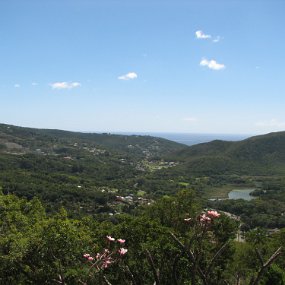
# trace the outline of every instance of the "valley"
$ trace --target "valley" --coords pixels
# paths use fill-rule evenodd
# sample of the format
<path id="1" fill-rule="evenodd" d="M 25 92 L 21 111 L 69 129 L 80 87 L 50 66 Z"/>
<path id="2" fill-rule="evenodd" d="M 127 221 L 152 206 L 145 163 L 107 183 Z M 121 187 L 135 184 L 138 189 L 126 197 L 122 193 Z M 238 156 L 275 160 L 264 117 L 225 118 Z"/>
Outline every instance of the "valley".
<path id="1" fill-rule="evenodd" d="M 236 142 L 217 141 L 189 146 L 156 137 L 134 135 L 130 136 L 123 135 L 75 133 L 63 131 L 25 128 L 1 124 L 0 129 L 0 252 L 0 284 L 26 282 L 37 284 L 50 280 L 61 282 L 57 276 L 63 276 L 73 284 L 85 279 L 88 263 L 82 270 L 82 252 L 95 250 L 104 247 L 106 236 L 111 240 L 113 235 L 126 238 L 129 251 L 124 248 L 119 250 L 129 255 L 126 260 L 111 266 L 115 269 L 98 269 L 87 283 L 97 282 L 102 274 L 116 285 L 119 277 L 121 284 L 133 284 L 131 280 L 145 284 L 151 284 L 154 277 L 148 266 L 159 266 L 162 274 L 159 278 L 163 284 L 173 284 L 193 277 L 194 271 L 188 271 L 187 266 L 192 269 L 193 259 L 208 261 L 208 256 L 216 256 L 219 252 L 222 256 L 209 274 L 215 285 L 220 279 L 235 284 L 236 272 L 244 272 L 240 280 L 245 283 L 256 274 L 257 267 L 246 263 L 250 256 L 252 263 L 257 260 L 255 253 L 250 252 L 252 247 L 262 248 L 267 258 L 283 240 L 285 224 L 285 179 L 283 175 L 285 169 L 284 152 L 285 133 L 275 133 Z M 188 260 L 179 253 L 188 241 L 196 254 Z M 173 265 L 180 274 L 180 278 L 172 275 Z M 200 273 L 194 278 L 198 280 L 205 277 Z M 147 261 L 154 257 L 156 265 Z M 226 273 L 218 273 L 221 265 Z M 142 273 L 148 276 L 141 280 Z M 240 261 L 244 265 L 235 267 Z M 38 253 L 43 257 L 38 259 Z"/>
<path id="2" fill-rule="evenodd" d="M 285 180 L 282 175 L 285 171 L 285 133 L 276 133 L 251 138 L 236 142 L 216 141 L 189 146 L 150 136 L 75 133 L 57 130 L 30 129 L 7 125 L 0 125 L 0 186 L 4 194 L 12 194 L 29 199 L 37 196 L 43 202 L 49 212 L 54 212 L 64 205 L 73 217 L 87 214 L 92 215 L 109 216 L 118 213 L 133 211 L 137 206 L 150 203 L 155 199 L 168 195 L 173 195 L 182 190 L 194 190 L 206 205 L 240 215 L 249 229 L 257 226 L 272 227 L 282 227 L 285 222 L 283 215 L 285 211 Z M 251 201 L 230 201 L 224 200 L 233 189 L 255 188 L 249 197 L 256 198 Z M 254 217 L 260 210 L 260 203 L 267 207 L 263 214 L 267 217 L 257 221 Z M 270 207 L 273 201 L 279 204 L 278 211 Z M 245 212 L 249 205 L 252 213 Z"/>

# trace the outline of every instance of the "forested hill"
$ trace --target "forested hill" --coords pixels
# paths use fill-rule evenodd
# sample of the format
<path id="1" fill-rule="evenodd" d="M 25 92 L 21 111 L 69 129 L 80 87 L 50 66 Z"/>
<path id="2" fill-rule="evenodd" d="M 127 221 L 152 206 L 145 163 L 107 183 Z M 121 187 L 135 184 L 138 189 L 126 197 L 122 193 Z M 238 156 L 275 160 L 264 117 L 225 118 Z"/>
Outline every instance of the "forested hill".
<path id="1" fill-rule="evenodd" d="M 255 136 L 245 140 L 236 142 L 230 142 L 217 140 L 207 143 L 195 145 L 178 151 L 168 157 L 168 159 L 177 160 L 183 162 L 180 167 L 192 173 L 201 174 L 235 174 L 258 175 L 285 174 L 285 132 L 277 132 L 259 136 Z"/>
<path id="2" fill-rule="evenodd" d="M 142 189 L 136 188 L 139 178 L 162 168 L 174 167 L 175 163 L 162 161 L 162 155 L 184 148 L 186 146 L 164 139 L 147 136 L 134 136 L 103 134 L 95 134 L 79 133 L 56 130 L 49 130 L 25 128 L 1 124 L 0 129 L 0 189 L 4 194 L 11 193 L 30 199 L 36 196 L 46 203 L 48 210 L 63 206 L 73 213 L 81 213 L 114 212 L 112 201 L 116 198 L 116 195 L 135 194 Z"/>
<path id="3" fill-rule="evenodd" d="M 0 124 L 0 151 L 8 153 L 32 153 L 34 152 L 48 154 L 64 154 L 68 155 L 78 151 L 80 149 L 85 150 L 89 150 L 93 149 L 93 153 L 100 152 L 114 152 L 139 157 L 153 157 L 172 152 L 176 150 L 182 149 L 186 146 L 165 139 L 148 136 L 142 136 L 134 135 L 130 136 L 124 135 L 114 135 L 105 133 L 101 134 L 93 133 L 85 133 L 56 130 L 27 128 L 8 125 L 4 124 Z"/>

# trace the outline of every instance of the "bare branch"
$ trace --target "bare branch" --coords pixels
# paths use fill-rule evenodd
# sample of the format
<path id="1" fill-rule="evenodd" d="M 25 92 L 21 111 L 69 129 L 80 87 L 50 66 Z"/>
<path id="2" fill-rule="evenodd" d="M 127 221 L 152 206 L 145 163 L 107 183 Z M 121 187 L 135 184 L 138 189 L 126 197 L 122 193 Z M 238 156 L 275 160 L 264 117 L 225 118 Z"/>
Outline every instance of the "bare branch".
<path id="1" fill-rule="evenodd" d="M 283 248 L 279 247 L 268 260 L 264 265 L 266 267 L 270 266 L 275 259 L 282 253 L 281 250 Z"/>
<path id="2" fill-rule="evenodd" d="M 108 280 L 104 274 L 103 277 L 103 278 L 107 285 L 112 285 Z"/>
<path id="3" fill-rule="evenodd" d="M 136 285 L 136 282 L 133 274 L 130 269 L 128 265 L 125 266 L 127 272 L 130 276 L 132 280 L 132 284 Z"/>
<path id="4" fill-rule="evenodd" d="M 261 254 L 257 248 L 255 248 L 255 251 L 261 264 L 262 267 L 264 264 L 263 258 L 262 258 Z"/>
<path id="5" fill-rule="evenodd" d="M 174 260 L 172 268 L 172 273 L 173 285 L 178 285 L 177 272 L 177 268 L 178 262 L 181 256 L 181 254 L 177 254 Z"/>
<path id="6" fill-rule="evenodd" d="M 184 252 L 185 252 L 189 259 L 194 263 L 195 263 L 195 259 L 194 255 L 190 249 L 188 251 L 187 249 L 176 236 L 172 233 L 169 234 L 172 236 L 172 237 L 178 244 L 183 251 Z"/>
<path id="7" fill-rule="evenodd" d="M 147 250 L 146 249 L 147 256 L 147 260 L 148 258 L 149 263 L 151 266 L 152 270 L 155 280 L 155 284 L 158 285 L 160 284 L 159 276 L 159 272 L 160 271 L 156 270 L 153 259 L 149 251 Z"/>
<path id="8" fill-rule="evenodd" d="M 206 271 L 206 276 L 208 276 L 208 273 L 209 275 L 211 268 L 212 270 L 212 266 L 213 266 L 215 261 L 221 254 L 225 249 L 228 244 L 228 242 L 227 242 L 222 245 L 222 246 L 216 253 L 211 260 Z"/>
<path id="9" fill-rule="evenodd" d="M 267 261 L 266 263 L 262 263 L 262 265 L 256 277 L 255 278 L 253 277 L 250 282 L 250 285 L 258 285 L 261 278 L 267 268 L 278 258 L 281 253 L 281 247 L 279 247 L 271 256 Z"/>
<path id="10" fill-rule="evenodd" d="M 172 237 L 178 244 L 183 251 L 187 256 L 189 260 L 193 263 L 193 268 L 197 269 L 198 272 L 200 276 L 203 281 L 203 284 L 206 285 L 208 284 L 207 278 L 203 271 L 202 270 L 197 263 L 197 261 L 194 254 L 191 250 L 186 248 L 186 246 L 182 244 L 180 240 L 172 233 L 169 234 L 172 236 Z"/>

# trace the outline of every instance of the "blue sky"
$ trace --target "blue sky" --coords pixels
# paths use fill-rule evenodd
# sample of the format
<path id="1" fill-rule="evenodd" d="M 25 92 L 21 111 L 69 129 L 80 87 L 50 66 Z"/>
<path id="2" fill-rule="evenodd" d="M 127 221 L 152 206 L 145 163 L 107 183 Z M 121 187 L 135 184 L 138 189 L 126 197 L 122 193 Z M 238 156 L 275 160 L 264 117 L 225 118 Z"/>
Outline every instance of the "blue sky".
<path id="1" fill-rule="evenodd" d="M 116 132 L 165 132 L 254 134 L 285 130 L 285 82 L 284 78 L 285 56 L 285 0 L 224 1 L 146 0 L 120 0 L 115 1 L 103 0 L 1 0 L 0 8 L 0 122 L 29 127 L 52 128 L 81 131 Z"/>

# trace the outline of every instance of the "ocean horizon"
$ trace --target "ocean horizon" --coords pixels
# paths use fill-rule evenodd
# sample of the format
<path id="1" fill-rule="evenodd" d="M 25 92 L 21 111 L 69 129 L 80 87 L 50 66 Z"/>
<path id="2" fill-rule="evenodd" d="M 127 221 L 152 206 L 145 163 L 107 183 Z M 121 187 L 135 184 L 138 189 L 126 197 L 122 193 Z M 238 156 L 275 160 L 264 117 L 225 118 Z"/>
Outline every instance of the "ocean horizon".
<path id="1" fill-rule="evenodd" d="M 137 135 L 150 136 L 162 138 L 177 142 L 183 144 L 190 146 L 196 144 L 209 142 L 215 140 L 234 141 L 238 141 L 243 140 L 253 135 L 246 134 L 242 135 L 243 134 L 209 134 L 189 133 L 185 133 L 151 132 L 115 132 L 112 134 L 129 135 Z"/>

